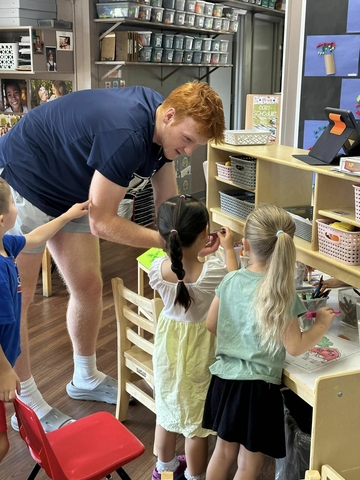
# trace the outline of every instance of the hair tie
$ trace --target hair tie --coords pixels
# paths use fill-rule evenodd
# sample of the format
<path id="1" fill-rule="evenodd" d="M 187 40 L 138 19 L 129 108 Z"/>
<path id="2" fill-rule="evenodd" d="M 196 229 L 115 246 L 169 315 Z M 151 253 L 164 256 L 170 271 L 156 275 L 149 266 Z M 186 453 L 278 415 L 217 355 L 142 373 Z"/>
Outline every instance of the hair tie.
<path id="1" fill-rule="evenodd" d="M 183 278 L 182 280 L 178 279 L 178 283 L 182 282 L 183 283 L 184 282 Z"/>
<path id="2" fill-rule="evenodd" d="M 186 199 L 186 195 L 182 194 L 183 195 L 179 195 L 179 199 L 180 198 Z"/>
<path id="3" fill-rule="evenodd" d="M 277 239 L 278 238 L 280 234 L 280 233 L 284 233 L 284 231 L 282 230 L 278 230 L 276 234 Z"/>
<path id="4" fill-rule="evenodd" d="M 178 231 L 176 229 L 172 229 L 170 232 L 170 233 L 174 233 L 178 234 Z"/>

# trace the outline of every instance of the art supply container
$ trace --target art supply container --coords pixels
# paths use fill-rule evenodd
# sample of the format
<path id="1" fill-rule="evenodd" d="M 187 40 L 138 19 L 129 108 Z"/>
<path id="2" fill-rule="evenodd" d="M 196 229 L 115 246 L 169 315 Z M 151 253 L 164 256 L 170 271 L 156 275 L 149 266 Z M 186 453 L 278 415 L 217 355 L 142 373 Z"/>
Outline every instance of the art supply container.
<path id="1" fill-rule="evenodd" d="M 166 9 L 175 9 L 175 0 L 163 0 L 163 2 L 162 6 Z"/>
<path id="2" fill-rule="evenodd" d="M 202 55 L 201 63 L 208 64 L 210 64 L 211 58 L 211 52 L 204 51 L 203 50 Z"/>
<path id="3" fill-rule="evenodd" d="M 220 49 L 219 47 L 220 52 L 228 52 L 229 40 L 220 40 Z"/>
<path id="4" fill-rule="evenodd" d="M 220 52 L 220 58 L 219 63 L 224 64 L 228 64 L 228 59 L 229 55 L 228 53 L 224 53 Z"/>
<path id="5" fill-rule="evenodd" d="M 218 17 L 213 17 L 213 21 L 212 28 L 213 30 L 220 31 L 222 27 L 222 18 Z"/>
<path id="6" fill-rule="evenodd" d="M 204 14 L 205 2 L 206 1 L 201 0 L 197 0 L 196 2 L 195 9 L 195 13 L 200 14 Z"/>
<path id="7" fill-rule="evenodd" d="M 151 62 L 156 63 L 161 63 L 162 58 L 163 50 L 162 48 L 153 48 L 152 51 L 151 58 Z"/>
<path id="8" fill-rule="evenodd" d="M 201 51 L 194 51 L 193 53 L 193 57 L 192 61 L 194 64 L 198 64 L 201 63 L 202 53 Z"/>
<path id="9" fill-rule="evenodd" d="M 193 51 L 191 50 L 184 50 L 183 63 L 190 64 L 193 62 Z"/>
<path id="10" fill-rule="evenodd" d="M 230 27 L 230 19 L 226 18 L 222 18 L 221 29 L 221 30 L 226 32 L 229 31 Z"/>
<path id="11" fill-rule="evenodd" d="M 161 23 L 163 19 L 164 8 L 152 6 L 151 13 L 151 21 L 154 22 Z"/>
<path id="12" fill-rule="evenodd" d="M 195 13 L 187 12 L 185 14 L 185 18 L 184 25 L 187 27 L 193 27 L 195 24 Z"/>
<path id="13" fill-rule="evenodd" d="M 214 4 L 213 15 L 214 17 L 218 17 L 221 18 L 223 14 L 223 10 L 224 6 L 223 4 L 216 3 Z"/>
<path id="14" fill-rule="evenodd" d="M 162 7 L 162 0 L 150 0 L 150 5 L 154 7 Z"/>
<path id="15" fill-rule="evenodd" d="M 184 11 L 185 9 L 185 0 L 175 0 L 175 10 L 178 11 Z"/>
<path id="16" fill-rule="evenodd" d="M 140 50 L 139 51 L 139 62 L 149 62 L 151 61 L 152 47 L 144 47 Z"/>
<path id="17" fill-rule="evenodd" d="M 353 328 L 357 328 L 358 326 L 357 303 L 360 302 L 360 296 L 351 288 L 342 288 L 338 290 L 338 298 L 340 313 L 339 317 L 341 322 Z"/>
<path id="18" fill-rule="evenodd" d="M 213 64 L 219 64 L 220 57 L 220 53 L 218 52 L 212 52 L 211 54 L 211 58 L 210 63 Z"/>
<path id="19" fill-rule="evenodd" d="M 325 297 L 323 298 L 319 298 L 304 300 L 303 301 L 305 308 L 310 312 L 314 312 L 318 310 L 318 309 L 327 305 L 327 301 L 328 299 L 329 298 Z M 315 316 L 314 318 L 308 318 L 304 315 L 300 317 L 299 318 L 299 322 L 300 328 L 302 331 L 306 331 L 310 329 L 314 324 L 315 320 Z"/>
<path id="20" fill-rule="evenodd" d="M 138 34 L 138 41 L 140 45 L 144 47 L 146 46 L 150 46 L 151 44 L 151 38 L 152 32 L 139 31 Z"/>
<path id="21" fill-rule="evenodd" d="M 295 282 L 295 287 L 298 289 L 302 288 L 303 286 L 305 272 L 306 268 L 305 264 L 302 263 L 297 261 L 295 265 L 295 270 L 294 274 Z"/>
<path id="22" fill-rule="evenodd" d="M 203 40 L 201 37 L 195 37 L 193 42 L 193 46 L 192 47 L 194 51 L 200 51 L 202 50 L 202 46 Z"/>
<path id="23" fill-rule="evenodd" d="M 172 24 L 174 23 L 175 11 L 176 10 L 165 8 L 163 16 L 163 23 L 166 24 Z"/>
<path id="24" fill-rule="evenodd" d="M 205 2 L 204 9 L 204 15 L 208 16 L 212 16 L 213 15 L 214 3 L 210 2 Z"/>
<path id="25" fill-rule="evenodd" d="M 185 10 L 186 12 L 190 12 L 195 13 L 196 0 L 185 0 Z"/>
<path id="26" fill-rule="evenodd" d="M 213 21 L 214 17 L 210 16 L 205 16 L 204 19 L 204 28 L 207 29 L 212 29 L 213 25 Z"/>
<path id="27" fill-rule="evenodd" d="M 139 5 L 139 15 L 138 19 L 144 21 L 150 21 L 151 17 L 151 13 L 152 7 L 148 5 Z"/>
<path id="28" fill-rule="evenodd" d="M 237 21 L 230 21 L 229 31 L 235 33 L 238 31 L 239 22 Z"/>
<path id="29" fill-rule="evenodd" d="M 195 21 L 194 26 L 198 28 L 204 28 L 205 16 L 201 14 L 195 14 Z"/>
<path id="30" fill-rule="evenodd" d="M 179 34 L 175 34 L 174 37 L 173 48 L 178 50 L 182 50 L 183 49 L 184 39 L 184 35 Z"/>
<path id="31" fill-rule="evenodd" d="M 175 14 L 174 20 L 174 24 L 179 26 L 183 26 L 185 22 L 185 12 L 183 11 L 176 11 Z"/>
<path id="32" fill-rule="evenodd" d="M 220 40 L 216 39 L 212 39 L 211 46 L 211 51 L 217 52 L 220 51 Z"/>
<path id="33" fill-rule="evenodd" d="M 163 34 L 163 40 L 162 44 L 163 48 L 170 49 L 174 48 L 173 47 L 174 39 L 174 35 L 172 34 Z"/>
<path id="34" fill-rule="evenodd" d="M 175 49 L 169 48 L 164 48 L 162 58 L 162 62 L 165 63 L 171 63 L 173 62 L 174 50 Z"/>
<path id="35" fill-rule="evenodd" d="M 181 63 L 183 62 L 183 58 L 184 50 L 180 49 L 176 49 L 174 50 L 173 63 Z"/>
<path id="36" fill-rule="evenodd" d="M 184 50 L 190 50 L 194 47 L 193 46 L 194 37 L 190 36 L 184 36 L 184 44 L 183 46 Z"/>
<path id="37" fill-rule="evenodd" d="M 160 48 L 162 47 L 163 39 L 163 33 L 157 33 L 153 32 L 152 34 L 151 41 L 151 45 L 154 47 Z"/>

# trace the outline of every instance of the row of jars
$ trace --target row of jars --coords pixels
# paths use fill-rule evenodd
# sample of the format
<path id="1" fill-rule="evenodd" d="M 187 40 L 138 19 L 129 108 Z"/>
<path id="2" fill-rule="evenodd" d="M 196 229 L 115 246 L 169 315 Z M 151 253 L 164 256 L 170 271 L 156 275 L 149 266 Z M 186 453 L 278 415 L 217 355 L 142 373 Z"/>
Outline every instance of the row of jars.
<path id="1" fill-rule="evenodd" d="M 210 16 L 222 17 L 223 13 L 224 5 L 219 3 L 207 2 L 203 0 L 139 0 L 139 4 L 143 4 L 152 6 L 178 10 Z"/>
<path id="2" fill-rule="evenodd" d="M 187 35 L 175 34 L 169 34 L 153 32 L 138 32 L 138 40 L 140 45 L 144 47 L 152 46 L 158 48 L 179 49 L 199 51 L 207 51 L 220 52 L 224 53 L 228 52 L 229 40 L 212 39 L 212 38 L 195 37 Z"/>
<path id="3" fill-rule="evenodd" d="M 228 53 L 222 52 L 200 51 L 166 48 L 160 48 L 149 46 L 151 47 L 143 47 L 139 53 L 139 62 L 169 63 L 198 64 L 228 64 Z"/>

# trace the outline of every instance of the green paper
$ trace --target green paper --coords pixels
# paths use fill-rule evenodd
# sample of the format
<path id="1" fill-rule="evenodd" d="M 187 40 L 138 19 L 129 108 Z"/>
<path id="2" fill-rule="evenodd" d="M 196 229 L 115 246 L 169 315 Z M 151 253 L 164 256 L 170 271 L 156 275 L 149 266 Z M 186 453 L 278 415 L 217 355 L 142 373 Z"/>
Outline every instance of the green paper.
<path id="1" fill-rule="evenodd" d="M 148 250 L 138 257 L 137 256 L 137 261 L 142 265 L 148 269 L 150 269 L 151 266 L 154 260 L 161 257 L 166 256 L 166 253 L 160 248 L 155 248 L 153 247 Z"/>

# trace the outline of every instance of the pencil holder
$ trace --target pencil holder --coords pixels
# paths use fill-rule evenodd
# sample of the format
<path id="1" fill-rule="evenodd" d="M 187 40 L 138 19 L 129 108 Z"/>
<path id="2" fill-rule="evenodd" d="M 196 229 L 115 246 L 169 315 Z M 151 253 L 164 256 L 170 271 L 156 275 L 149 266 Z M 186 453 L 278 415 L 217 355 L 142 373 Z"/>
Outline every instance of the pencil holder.
<path id="1" fill-rule="evenodd" d="M 326 297 L 322 297 L 324 298 L 317 298 L 313 299 L 303 300 L 304 305 L 307 310 L 307 311 L 312 312 L 316 311 L 320 308 L 326 306 L 328 298 Z M 306 331 L 310 329 L 314 324 L 315 320 L 315 318 L 308 318 L 304 315 L 300 317 L 299 318 L 299 322 L 300 328 L 302 331 Z"/>
<path id="2" fill-rule="evenodd" d="M 355 293 L 352 288 L 343 288 L 338 290 L 338 298 L 340 313 L 339 317 L 341 322 L 353 328 L 358 328 L 358 323 L 357 319 L 359 318 L 357 315 L 357 303 L 360 302 L 360 296 Z"/>

